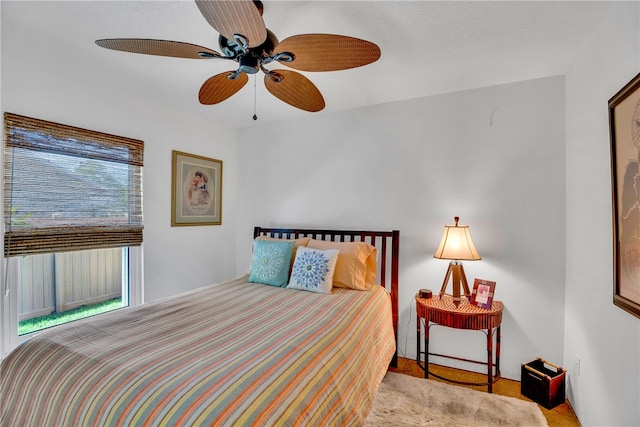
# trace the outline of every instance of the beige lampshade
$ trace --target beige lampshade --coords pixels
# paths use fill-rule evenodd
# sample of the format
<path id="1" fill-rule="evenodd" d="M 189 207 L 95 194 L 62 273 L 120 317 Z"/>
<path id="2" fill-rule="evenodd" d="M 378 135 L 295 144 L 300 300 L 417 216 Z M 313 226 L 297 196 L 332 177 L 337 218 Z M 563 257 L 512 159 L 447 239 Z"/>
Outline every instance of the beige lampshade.
<path id="1" fill-rule="evenodd" d="M 462 226 L 458 225 L 459 217 L 454 217 L 455 225 L 446 225 L 441 242 L 433 258 L 455 260 L 480 260 L 481 258 L 474 246 L 470 234 L 469 227 L 464 225 Z"/>

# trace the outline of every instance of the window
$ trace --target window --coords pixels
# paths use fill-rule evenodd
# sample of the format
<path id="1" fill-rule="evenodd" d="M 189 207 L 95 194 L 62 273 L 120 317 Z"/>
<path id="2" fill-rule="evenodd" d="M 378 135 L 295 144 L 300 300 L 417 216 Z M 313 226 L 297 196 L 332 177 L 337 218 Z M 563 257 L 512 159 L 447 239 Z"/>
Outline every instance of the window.
<path id="1" fill-rule="evenodd" d="M 3 353 L 15 344 L 18 329 L 13 327 L 34 291 L 42 294 L 42 306 L 56 306 L 56 311 L 119 294 L 113 289 L 120 288 L 122 300 L 136 304 L 141 302 L 142 187 L 143 141 L 136 140 L 21 116 L 5 112 L 4 184 L 3 189 L 5 280 L 3 312 Z M 107 287 L 103 275 L 122 273 L 117 287 L 112 280 Z M 60 282 L 65 282 L 66 295 L 60 299 L 61 287 Z M 92 283 L 91 276 L 101 276 L 102 283 Z M 107 263 L 111 269 L 107 271 L 95 263 Z M 34 270 L 43 275 L 37 279 Z"/>
<path id="2" fill-rule="evenodd" d="M 106 248 L 100 249 L 40 254 L 18 257 L 19 268 L 18 285 L 18 335 L 24 335 L 81 318 L 117 309 L 128 305 L 129 280 L 124 267 L 128 264 L 128 248 Z"/>

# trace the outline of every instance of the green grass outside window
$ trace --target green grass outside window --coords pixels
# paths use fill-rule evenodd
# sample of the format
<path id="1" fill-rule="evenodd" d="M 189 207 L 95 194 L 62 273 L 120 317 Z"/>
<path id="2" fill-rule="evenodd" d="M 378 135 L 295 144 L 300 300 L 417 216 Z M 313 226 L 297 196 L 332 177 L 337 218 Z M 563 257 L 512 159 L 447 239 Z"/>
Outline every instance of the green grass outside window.
<path id="1" fill-rule="evenodd" d="M 71 310 L 60 313 L 53 313 L 49 315 L 24 320 L 19 322 L 18 329 L 18 335 L 22 335 L 80 319 L 114 310 L 122 307 L 122 300 L 119 298 L 84 306 Z"/>

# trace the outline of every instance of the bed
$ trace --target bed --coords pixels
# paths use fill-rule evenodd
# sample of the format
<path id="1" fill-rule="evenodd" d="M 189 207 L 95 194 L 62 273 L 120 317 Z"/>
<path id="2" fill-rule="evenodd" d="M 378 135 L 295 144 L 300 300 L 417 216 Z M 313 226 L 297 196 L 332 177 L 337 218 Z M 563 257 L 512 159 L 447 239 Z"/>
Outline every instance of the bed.
<path id="1" fill-rule="evenodd" d="M 389 366 L 396 363 L 397 306 L 399 231 L 352 231 L 268 228 L 255 227 L 251 273 L 230 281 L 210 285 L 166 299 L 89 318 L 44 332 L 17 347 L 1 362 L 0 425 L 22 426 L 199 425 L 305 425 L 363 425 L 375 393 Z M 326 293 L 255 283 L 253 262 L 263 248 L 288 247 L 295 243 L 288 274 L 290 283 L 302 283 L 294 277 L 306 255 L 334 256 L 335 249 L 312 249 L 312 244 L 340 247 L 369 245 L 375 257 L 376 284 L 365 291 L 334 286 Z M 337 249 L 338 254 L 347 254 L 348 250 Z"/>

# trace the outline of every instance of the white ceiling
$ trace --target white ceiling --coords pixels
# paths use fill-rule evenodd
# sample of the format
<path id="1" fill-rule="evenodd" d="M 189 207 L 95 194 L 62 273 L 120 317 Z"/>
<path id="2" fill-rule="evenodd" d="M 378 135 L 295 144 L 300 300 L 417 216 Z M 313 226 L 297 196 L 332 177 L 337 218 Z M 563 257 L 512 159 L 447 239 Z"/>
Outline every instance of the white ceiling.
<path id="1" fill-rule="evenodd" d="M 565 74 L 583 41 L 598 24 L 610 6 L 609 2 L 571 1 L 307 1 L 264 0 L 264 21 L 280 40 L 292 35 L 304 33 L 332 33 L 362 38 L 380 45 L 382 58 L 370 65 L 356 69 L 322 73 L 303 72 L 323 93 L 327 107 L 322 112 L 310 113 L 298 110 L 276 99 L 264 89 L 262 74 L 258 74 L 255 91 L 259 123 L 300 118 L 382 103 L 554 75 Z M 67 66 L 92 70 L 83 76 L 83 80 L 95 79 L 97 86 L 107 80 L 127 91 L 133 91 L 152 100 L 238 127 L 253 126 L 254 96 L 254 78 L 238 94 L 218 105 L 204 106 L 198 103 L 198 89 L 208 77 L 234 68 L 235 63 L 223 60 L 192 60 L 133 54 L 102 49 L 93 43 L 98 38 L 150 38 L 181 41 L 205 46 L 219 51 L 216 31 L 206 22 L 193 1 L 10 1 L 2 0 L 2 25 L 26 35 L 9 41 L 3 33 L 3 50 L 7 43 L 19 43 L 25 55 L 39 54 L 70 58 Z"/>

